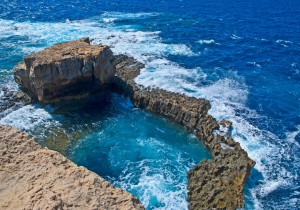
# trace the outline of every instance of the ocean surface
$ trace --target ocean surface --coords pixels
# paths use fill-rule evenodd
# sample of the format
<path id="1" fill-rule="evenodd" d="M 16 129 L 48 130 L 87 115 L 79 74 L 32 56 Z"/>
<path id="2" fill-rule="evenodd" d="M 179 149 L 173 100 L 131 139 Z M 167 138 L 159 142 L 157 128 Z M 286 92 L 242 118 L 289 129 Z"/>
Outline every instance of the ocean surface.
<path id="1" fill-rule="evenodd" d="M 210 100 L 212 107 L 209 113 L 219 120 L 226 119 L 233 121 L 232 135 L 257 163 L 246 185 L 245 193 L 246 209 L 299 209 L 300 203 L 300 28 L 300 0 L 293 0 L 213 1 L 191 0 L 149 0 L 145 1 L 129 0 L 99 0 L 2 0 L 0 7 L 0 89 L 17 90 L 17 86 L 13 80 L 12 71 L 13 66 L 27 55 L 56 43 L 88 36 L 92 39 L 94 44 L 103 43 L 111 46 L 114 54 L 127 54 L 146 64 L 136 82 L 145 86 L 156 87 Z M 181 128 L 165 119 L 135 108 L 128 99 L 116 94 L 102 94 L 73 106 L 69 104 L 28 105 L 19 109 L 13 108 L 0 114 L 0 124 L 8 124 L 26 131 L 40 139 L 40 143 L 61 152 L 78 164 L 82 165 L 99 174 L 118 186 L 135 194 L 148 209 L 186 209 L 186 172 L 204 158 L 210 159 L 210 155 L 196 139 Z M 3 91 L 0 91 L 0 102 L 4 104 Z"/>

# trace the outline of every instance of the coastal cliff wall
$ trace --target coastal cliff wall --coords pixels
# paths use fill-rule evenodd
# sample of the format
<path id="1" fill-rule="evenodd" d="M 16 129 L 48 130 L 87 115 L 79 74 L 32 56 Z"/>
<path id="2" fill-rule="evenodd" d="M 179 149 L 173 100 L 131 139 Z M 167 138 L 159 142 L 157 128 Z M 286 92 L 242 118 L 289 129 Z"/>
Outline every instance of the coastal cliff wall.
<path id="1" fill-rule="evenodd" d="M 43 148 L 39 145 L 27 134 L 9 126 L 0 126 L 0 209 L 10 209 L 14 210 L 21 209 L 116 209 L 114 210 L 145 209 L 137 198 L 127 192 L 115 187 L 94 173 L 83 167 L 79 167 L 57 152 Z"/>
<path id="2" fill-rule="evenodd" d="M 224 120 L 218 123 L 208 112 L 210 105 L 208 101 L 158 89 L 147 89 L 135 83 L 134 79 L 140 74 L 140 69 L 144 67 L 143 64 L 136 62 L 133 58 L 129 58 L 121 55 L 116 57 L 116 70 L 115 89 L 119 92 L 128 95 L 136 106 L 161 115 L 167 117 L 180 124 L 196 136 L 211 152 L 213 156 L 213 160 L 203 161 L 201 162 L 188 172 L 188 201 L 190 202 L 189 209 L 208 209 L 212 208 L 223 209 L 234 209 L 244 207 L 244 196 L 243 192 L 245 183 L 255 162 L 248 157 L 247 152 L 242 149 L 239 143 L 235 142 L 229 134 L 231 123 Z"/>
<path id="3" fill-rule="evenodd" d="M 210 108 L 210 103 L 204 99 L 199 99 L 159 89 L 147 88 L 135 83 L 135 79 L 139 74 L 144 65 L 131 58 L 124 55 L 114 56 L 112 58 L 110 52 L 97 63 L 104 64 L 103 68 L 108 68 L 110 73 L 107 81 L 111 82 L 111 73 L 117 71 L 110 87 L 112 91 L 116 91 L 130 97 L 135 106 L 166 117 L 178 123 L 197 137 L 209 149 L 212 154 L 212 159 L 201 162 L 188 172 L 188 193 L 189 209 L 234 209 L 244 207 L 244 196 L 243 192 L 245 183 L 250 174 L 255 162 L 249 158 L 247 152 L 242 149 L 239 143 L 234 141 L 230 135 L 231 122 L 224 120 L 217 122 L 208 112 Z M 39 100 L 53 99 L 57 97 L 63 96 L 66 92 L 60 92 L 50 88 L 46 85 L 41 87 L 42 95 L 37 91 L 30 90 L 30 85 L 27 85 L 28 78 L 33 80 L 39 77 L 21 77 L 21 72 L 35 69 L 34 61 L 30 65 L 26 66 L 26 70 L 22 70 L 19 66 L 26 65 L 21 63 L 15 69 L 15 77 L 18 83 L 22 85 L 38 96 Z M 85 64 L 78 69 L 74 67 L 77 62 L 77 56 L 76 59 L 68 60 L 70 68 L 61 68 L 67 71 L 82 72 L 85 68 Z M 70 49 L 77 48 L 79 42 L 86 47 L 95 48 L 84 40 L 67 42 L 67 45 L 74 44 Z M 64 82 L 58 82 L 57 86 L 78 94 L 81 90 L 69 89 L 69 85 L 64 86 Z M 45 68 L 44 75 L 50 78 L 54 77 L 55 73 L 50 68 Z M 68 80 L 75 88 L 77 81 L 80 87 L 82 81 L 74 80 Z M 25 58 L 25 64 L 27 59 L 34 57 L 39 57 L 39 52 Z M 43 78 L 39 78 L 37 82 L 29 82 L 29 84 L 39 83 L 43 84 Z M 55 56 L 51 62 L 46 64 L 51 66 L 55 61 Z M 53 45 L 56 46 L 63 46 L 64 44 Z M 97 74 L 93 73 L 92 79 Z M 58 59 L 62 58 L 58 55 Z M 65 49 L 62 49 L 66 54 Z"/>

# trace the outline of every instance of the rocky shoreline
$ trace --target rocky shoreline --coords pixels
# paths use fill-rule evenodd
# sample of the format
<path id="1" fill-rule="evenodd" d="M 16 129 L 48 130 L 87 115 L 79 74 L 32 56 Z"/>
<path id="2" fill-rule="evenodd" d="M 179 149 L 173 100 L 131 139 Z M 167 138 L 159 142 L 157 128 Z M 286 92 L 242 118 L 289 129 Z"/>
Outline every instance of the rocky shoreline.
<path id="1" fill-rule="evenodd" d="M 16 80 L 24 89 L 35 95 L 38 100 L 44 102 L 61 98 L 67 93 L 74 93 L 77 81 L 86 81 L 83 70 L 87 61 L 93 60 L 92 64 L 86 66 L 89 66 L 91 76 L 89 81 L 96 81 L 98 88 L 90 87 L 88 82 L 78 90 L 77 94 L 82 95 L 82 90 L 95 91 L 99 90 L 104 83 L 108 83 L 108 88 L 112 90 L 130 97 L 136 107 L 141 108 L 168 118 L 178 123 L 190 132 L 194 134 L 209 150 L 212 154 L 212 160 L 206 160 L 201 162 L 188 172 L 188 193 L 189 209 L 234 209 L 244 207 L 244 185 L 248 178 L 255 162 L 249 158 L 247 152 L 242 149 L 239 143 L 234 141 L 230 135 L 231 122 L 224 120 L 218 122 L 212 116 L 207 113 L 210 108 L 210 103 L 204 99 L 199 99 L 159 89 L 149 89 L 135 83 L 135 79 L 139 74 L 144 65 L 129 57 L 122 55 L 112 57 L 109 52 L 107 57 L 101 57 L 102 61 L 97 62 L 89 57 L 90 55 L 89 47 L 81 42 L 87 43 L 87 38 L 73 42 L 68 42 L 69 49 L 74 53 L 66 58 L 62 59 L 58 55 L 58 61 L 51 59 L 51 53 L 47 52 L 48 59 L 41 61 L 42 65 L 37 62 L 34 66 L 28 65 L 24 69 L 24 64 L 18 65 L 15 69 L 15 76 Z M 110 71 L 105 74 L 111 76 L 102 81 L 100 77 L 94 78 L 96 68 L 98 71 L 98 75 L 104 75 L 100 73 L 107 67 L 104 66 L 109 66 Z M 66 74 L 57 74 L 57 68 L 60 68 L 58 72 L 69 72 L 75 67 L 79 69 L 79 73 L 70 77 L 65 77 Z M 95 59 L 102 52 L 101 50 L 93 55 Z M 34 54 L 24 59 L 34 60 Z M 74 60 L 76 64 L 79 56 L 81 60 L 78 65 L 74 65 Z M 105 51 L 109 51 L 109 47 L 101 46 Z M 46 82 L 51 81 L 45 85 L 42 78 L 47 78 Z M 59 44 L 60 48 L 65 50 L 64 44 Z M 105 63 L 103 67 L 99 68 L 96 66 Z M 42 58 L 42 51 L 37 57 Z M 79 50 L 83 46 L 84 50 Z M 34 84 L 38 84 L 37 89 Z M 60 90 L 64 90 L 62 95 Z M 65 64 L 61 65 L 62 60 Z M 80 56 L 76 53 L 80 52 Z M 22 78 L 25 78 L 25 83 Z"/>
<path id="2" fill-rule="evenodd" d="M 213 159 L 201 162 L 188 172 L 188 193 L 189 209 L 208 209 L 212 208 L 221 209 L 234 209 L 244 207 L 244 196 L 243 192 L 245 183 L 250 174 L 252 168 L 256 163 L 249 158 L 247 152 L 242 149 L 239 143 L 234 141 L 229 133 L 231 122 L 223 120 L 218 123 L 208 112 L 210 108 L 210 103 L 204 99 L 200 99 L 158 89 L 146 89 L 135 83 L 134 79 L 140 74 L 140 70 L 143 66 L 143 64 L 136 62 L 133 58 L 129 58 L 121 55 L 116 57 L 116 68 L 115 89 L 131 98 L 136 107 L 142 108 L 154 113 L 167 117 L 180 124 L 185 128 L 196 136 L 212 153 Z"/>

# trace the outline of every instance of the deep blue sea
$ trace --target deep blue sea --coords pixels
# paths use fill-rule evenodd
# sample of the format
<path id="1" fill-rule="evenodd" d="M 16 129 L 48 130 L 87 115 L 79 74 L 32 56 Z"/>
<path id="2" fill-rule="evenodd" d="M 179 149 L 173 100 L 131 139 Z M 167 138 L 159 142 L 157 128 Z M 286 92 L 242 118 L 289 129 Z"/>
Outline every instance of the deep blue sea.
<path id="1" fill-rule="evenodd" d="M 101 43 L 110 45 L 115 54 L 127 54 L 144 63 L 146 67 L 135 81 L 145 86 L 157 87 L 191 96 L 206 98 L 212 105 L 211 114 L 219 120 L 224 118 L 233 121 L 232 135 L 257 163 L 246 185 L 245 193 L 246 209 L 299 209 L 300 203 L 300 31 L 300 0 L 294 0 L 213 1 L 193 0 L 149 0 L 145 1 L 129 0 L 102 0 L 2 0 L 0 7 L 0 88 L 13 90 L 18 89 L 12 78 L 12 67 L 27 55 L 42 49 L 55 43 L 89 36 L 95 44 Z M 28 132 L 39 139 L 42 144 L 61 152 L 78 164 L 84 166 L 97 173 L 118 186 L 136 195 L 148 209 L 186 209 L 186 172 L 204 158 L 210 158 L 210 154 L 196 139 L 181 128 L 166 119 L 135 108 L 128 99 L 116 94 L 101 94 L 74 106 L 70 103 L 42 106 L 37 104 L 9 110 L 1 114 L 0 123 L 12 125 Z M 0 96 L 3 103 L 3 91 Z"/>

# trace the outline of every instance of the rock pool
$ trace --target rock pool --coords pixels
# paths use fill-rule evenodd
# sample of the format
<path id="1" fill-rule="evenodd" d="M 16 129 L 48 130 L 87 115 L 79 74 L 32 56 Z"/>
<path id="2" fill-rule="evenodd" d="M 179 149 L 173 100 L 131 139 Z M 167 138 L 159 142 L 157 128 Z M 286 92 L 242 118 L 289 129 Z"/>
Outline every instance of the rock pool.
<path id="1" fill-rule="evenodd" d="M 20 128 L 35 136 L 38 142 L 43 145 L 60 152 L 79 165 L 83 166 L 98 174 L 115 185 L 136 195 L 147 209 L 187 209 L 187 180 L 186 173 L 195 165 L 205 158 L 211 158 L 210 154 L 197 139 L 179 126 L 169 120 L 134 107 L 129 99 L 114 93 L 104 93 L 79 101 L 71 101 L 44 106 L 40 105 L 28 105 L 10 114 L 1 120 L 1 122 Z"/>

